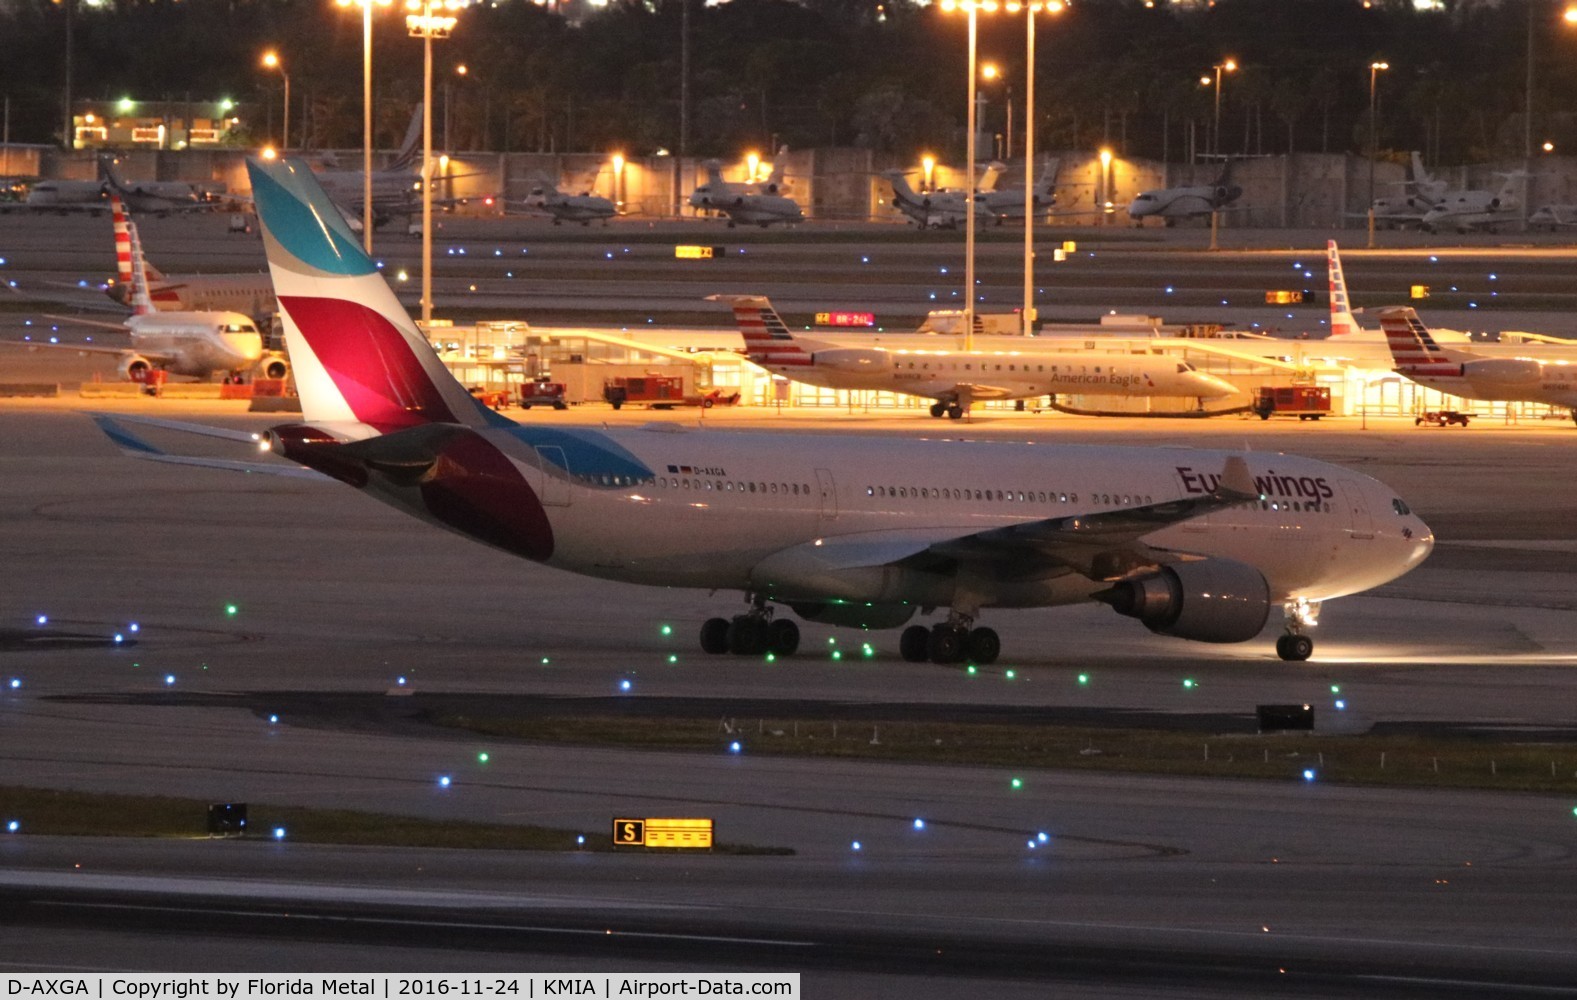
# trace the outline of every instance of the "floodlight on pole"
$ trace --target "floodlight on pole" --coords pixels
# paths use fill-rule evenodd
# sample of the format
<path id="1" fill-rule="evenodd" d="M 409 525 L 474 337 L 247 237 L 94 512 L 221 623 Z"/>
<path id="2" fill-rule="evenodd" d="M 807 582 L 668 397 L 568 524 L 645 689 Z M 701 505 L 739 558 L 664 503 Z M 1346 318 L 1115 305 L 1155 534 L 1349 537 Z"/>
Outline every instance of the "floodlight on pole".
<path id="1" fill-rule="evenodd" d="M 265 68 L 277 70 L 282 76 L 284 89 L 283 93 L 284 109 L 281 149 L 286 150 L 290 149 L 289 138 L 289 123 L 291 102 L 290 97 L 290 77 L 284 66 L 283 62 L 275 51 L 271 50 L 263 55 L 262 64 Z"/>
<path id="2" fill-rule="evenodd" d="M 431 225 L 432 201 L 432 39 L 449 38 L 458 20 L 456 13 L 467 5 L 468 0 L 406 0 L 408 36 L 422 38 L 424 42 L 423 145 L 421 171 L 422 207 L 422 280 L 421 309 L 423 329 L 432 321 L 432 240 Z M 369 185 L 368 201 L 369 209 L 371 202 Z M 370 211 L 367 224 L 370 231 Z"/>
<path id="3" fill-rule="evenodd" d="M 364 248 L 370 256 L 372 250 L 373 226 L 371 207 L 372 197 L 372 144 L 373 122 L 372 99 L 372 11 L 374 5 L 388 7 L 393 0 L 336 0 L 337 6 L 346 7 L 357 5 L 362 8 L 363 23 L 364 144 L 363 169 L 364 173 L 363 232 Z"/>
<path id="4" fill-rule="evenodd" d="M 1377 81 L 1378 73 L 1390 69 L 1387 61 L 1374 61 L 1370 63 L 1369 92 L 1369 144 L 1368 187 L 1368 248 L 1374 249 L 1375 217 L 1374 205 L 1375 199 L 1375 162 L 1377 155 L 1376 100 Z"/>
<path id="5" fill-rule="evenodd" d="M 1233 58 L 1228 58 L 1221 62 L 1212 66 L 1214 73 L 1214 130 L 1212 146 L 1212 154 L 1219 158 L 1220 150 L 1220 117 L 1222 76 L 1223 72 L 1231 73 L 1237 71 L 1238 65 Z M 1202 83 L 1207 79 L 1202 77 Z"/>

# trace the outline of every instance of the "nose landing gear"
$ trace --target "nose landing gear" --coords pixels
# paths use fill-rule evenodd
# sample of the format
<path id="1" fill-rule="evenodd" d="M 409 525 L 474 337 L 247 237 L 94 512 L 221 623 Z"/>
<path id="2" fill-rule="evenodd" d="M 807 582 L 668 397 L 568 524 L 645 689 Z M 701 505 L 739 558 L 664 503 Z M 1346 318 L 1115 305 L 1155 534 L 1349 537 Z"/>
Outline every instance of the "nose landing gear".
<path id="1" fill-rule="evenodd" d="M 1298 598 L 1284 604 L 1287 633 L 1277 638 L 1276 653 L 1282 660 L 1296 662 L 1306 661 L 1312 654 L 1314 644 L 1312 638 L 1302 634 L 1302 629 L 1316 627 L 1320 603 Z"/>

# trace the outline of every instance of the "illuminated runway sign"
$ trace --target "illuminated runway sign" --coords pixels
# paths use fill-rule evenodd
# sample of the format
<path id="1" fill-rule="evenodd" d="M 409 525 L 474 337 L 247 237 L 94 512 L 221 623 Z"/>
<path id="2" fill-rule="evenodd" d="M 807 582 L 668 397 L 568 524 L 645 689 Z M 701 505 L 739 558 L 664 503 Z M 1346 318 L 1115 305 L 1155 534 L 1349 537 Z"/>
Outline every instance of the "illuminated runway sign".
<path id="1" fill-rule="evenodd" d="M 726 248 L 717 246 L 689 245 L 676 245 L 675 250 L 675 258 L 680 259 L 711 259 L 722 257 L 726 251 Z"/>
<path id="2" fill-rule="evenodd" d="M 699 848 L 710 849 L 713 845 L 713 821 L 709 818 L 614 818 L 611 842 L 617 847 Z"/>

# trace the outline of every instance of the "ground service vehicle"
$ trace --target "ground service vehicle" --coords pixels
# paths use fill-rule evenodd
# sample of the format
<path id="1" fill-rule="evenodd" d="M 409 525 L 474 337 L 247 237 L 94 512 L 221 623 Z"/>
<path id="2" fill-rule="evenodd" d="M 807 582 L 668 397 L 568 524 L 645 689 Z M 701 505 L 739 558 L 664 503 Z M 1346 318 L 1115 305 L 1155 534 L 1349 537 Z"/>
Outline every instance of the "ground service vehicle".
<path id="1" fill-rule="evenodd" d="M 1415 426 L 1426 424 L 1437 426 L 1448 426 L 1454 424 L 1458 424 L 1464 427 L 1468 426 L 1469 421 L 1473 414 L 1452 410 L 1443 410 L 1439 411 L 1424 411 L 1415 417 Z"/>
<path id="2" fill-rule="evenodd" d="M 643 403 L 654 409 L 671 409 L 677 406 L 697 406 L 708 408 L 718 405 L 732 405 L 738 402 L 739 394 L 725 395 L 718 389 L 685 394 L 683 378 L 669 376 L 650 375 L 626 377 L 621 376 L 605 380 L 603 393 L 604 398 L 616 411 L 626 403 Z"/>
<path id="3" fill-rule="evenodd" d="M 538 380 L 522 384 L 520 388 L 520 407 L 528 410 L 535 406 L 550 406 L 557 410 L 564 410 L 568 408 L 566 396 L 566 387 L 564 383 Z"/>
<path id="4" fill-rule="evenodd" d="M 1325 386 L 1260 386 L 1251 410 L 1265 420 L 1274 415 L 1296 416 L 1301 420 L 1318 420 L 1331 411 L 1330 388 Z"/>

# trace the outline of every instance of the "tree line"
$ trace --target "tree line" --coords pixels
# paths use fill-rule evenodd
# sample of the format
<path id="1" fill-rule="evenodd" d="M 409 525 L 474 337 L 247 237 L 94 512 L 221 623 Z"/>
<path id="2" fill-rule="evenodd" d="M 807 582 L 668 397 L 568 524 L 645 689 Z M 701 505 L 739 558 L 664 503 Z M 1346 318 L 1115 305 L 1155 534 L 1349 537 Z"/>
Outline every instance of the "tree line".
<path id="1" fill-rule="evenodd" d="M 1177 161 L 1215 146 L 1221 153 L 1365 152 L 1369 146 L 1370 63 L 1384 60 L 1390 68 L 1375 75 L 1375 143 L 1383 153 L 1422 149 L 1431 161 L 1462 164 L 1522 154 L 1531 15 L 1534 144 L 1576 151 L 1577 33 L 1552 0 L 1457 0 L 1440 11 L 1420 11 L 1403 0 L 1231 0 L 1181 5 L 1159 0 L 1074 0 L 1066 11 L 1037 20 L 1035 137 L 1043 149 L 1092 149 L 1105 144 L 1121 155 Z M 435 42 L 435 122 L 447 121 L 453 150 L 681 152 L 681 32 L 688 20 L 690 94 L 684 153 L 735 158 L 747 149 L 855 145 L 907 160 L 928 152 L 954 163 L 962 161 L 967 79 L 965 17 L 901 0 L 617 0 L 574 19 L 526 0 L 500 0 L 463 10 L 452 38 Z M 72 17 L 73 95 L 79 99 L 206 100 L 230 97 L 250 105 L 241 138 L 260 142 L 278 131 L 281 77 L 259 64 L 264 49 L 277 49 L 291 77 L 293 146 L 355 148 L 361 137 L 362 14 L 324 0 L 76 0 L 0 0 L 0 94 L 8 99 L 12 142 L 59 142 L 67 16 Z M 378 145 L 396 145 L 422 90 L 422 51 L 397 6 L 375 9 L 374 67 Z M 1004 133 L 1009 102 L 1014 105 L 1013 132 L 1023 135 L 1024 15 L 980 16 L 979 55 L 1004 69 L 1002 80 L 983 84 L 985 133 Z M 1239 68 L 1222 74 L 1218 136 L 1214 70 L 1230 56 Z"/>

